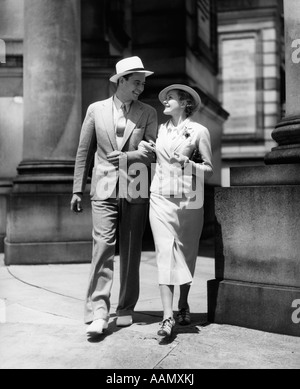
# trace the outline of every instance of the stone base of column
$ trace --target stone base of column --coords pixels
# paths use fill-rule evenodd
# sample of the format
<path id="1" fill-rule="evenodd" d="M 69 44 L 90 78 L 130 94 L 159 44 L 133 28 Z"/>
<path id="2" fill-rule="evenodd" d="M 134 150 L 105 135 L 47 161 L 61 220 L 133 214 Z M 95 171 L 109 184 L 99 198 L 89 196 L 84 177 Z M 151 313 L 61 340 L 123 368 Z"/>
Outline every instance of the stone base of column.
<path id="1" fill-rule="evenodd" d="M 4 261 L 6 265 L 26 265 L 59 264 L 82 263 L 90 263 L 92 258 L 92 241 L 78 242 L 71 241 L 59 242 L 38 242 L 28 243 L 24 242 L 16 243 L 9 243 L 6 238 L 4 242 L 5 246 L 5 257 Z"/>
<path id="2" fill-rule="evenodd" d="M 279 122 L 272 134 L 273 139 L 278 143 L 278 147 L 273 148 L 272 151 L 265 156 L 265 163 L 269 165 L 272 164 L 287 164 L 300 163 L 300 117 L 288 117 Z"/>
<path id="3" fill-rule="evenodd" d="M 298 301 L 300 306 L 300 288 L 292 288 L 282 287 L 275 285 L 264 285 L 225 280 L 220 282 L 216 280 L 208 281 L 208 299 L 209 303 L 208 316 L 208 321 L 216 323 L 233 325 L 263 331 L 287 335 L 300 337 L 300 322 L 299 324 L 300 313 L 296 312 L 296 306 L 292 306 L 293 301 Z"/>
<path id="4" fill-rule="evenodd" d="M 293 310 L 292 305 L 295 300 L 300 299 L 300 241 L 299 237 L 300 225 L 300 165 L 274 165 L 268 166 L 241 168 L 231 168 L 231 188 L 216 188 L 215 193 L 215 206 L 216 214 L 215 237 L 216 280 L 208 283 L 209 313 L 210 320 L 240 326 L 267 331 L 300 336 L 300 324 L 295 325 L 291 320 Z M 269 313 L 274 310 L 273 316 Z"/>
<path id="5" fill-rule="evenodd" d="M 12 189 L 12 181 L 6 180 L 0 180 L 0 233 L 0 253 L 4 253 L 4 239 L 6 235 L 6 229 L 7 209 L 7 199 Z"/>
<path id="6" fill-rule="evenodd" d="M 20 264 L 80 263 L 91 262 L 92 248 L 92 229 L 91 206 L 88 192 L 84 195 L 83 204 L 84 213 L 74 214 L 70 209 L 70 202 L 72 195 L 73 171 L 74 161 L 42 161 L 33 163 L 29 162 L 23 163 L 18 167 L 19 174 L 13 183 L 12 191 L 8 199 L 8 212 L 5 245 L 5 265 Z"/>

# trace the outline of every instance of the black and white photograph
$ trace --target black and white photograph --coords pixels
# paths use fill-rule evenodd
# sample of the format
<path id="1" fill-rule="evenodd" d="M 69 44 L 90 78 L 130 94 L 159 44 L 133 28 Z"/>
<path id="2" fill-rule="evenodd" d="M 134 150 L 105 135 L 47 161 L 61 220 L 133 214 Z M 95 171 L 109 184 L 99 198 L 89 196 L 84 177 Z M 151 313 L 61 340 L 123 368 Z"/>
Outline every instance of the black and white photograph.
<path id="1" fill-rule="evenodd" d="M 0 370 L 98 370 L 100 385 L 125 384 L 136 387 L 151 384 L 181 384 L 200 387 L 203 370 L 298 370 L 300 366 L 300 0 L 0 0 Z"/>

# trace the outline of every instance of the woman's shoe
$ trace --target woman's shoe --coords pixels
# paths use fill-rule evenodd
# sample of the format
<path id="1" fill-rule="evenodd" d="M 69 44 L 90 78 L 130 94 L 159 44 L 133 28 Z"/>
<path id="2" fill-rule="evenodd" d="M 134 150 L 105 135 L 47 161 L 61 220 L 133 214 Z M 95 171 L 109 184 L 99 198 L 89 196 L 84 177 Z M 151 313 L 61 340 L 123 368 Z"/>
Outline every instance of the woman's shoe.
<path id="1" fill-rule="evenodd" d="M 161 328 L 158 332 L 158 335 L 161 336 L 165 337 L 169 337 L 172 335 L 173 329 L 175 325 L 175 321 L 171 317 L 169 318 L 164 320 L 161 324 Z"/>
<path id="2" fill-rule="evenodd" d="M 191 319 L 189 309 L 183 308 L 179 311 L 179 312 L 177 316 L 178 320 L 178 323 L 183 326 L 186 325 L 190 325 L 191 323 Z"/>

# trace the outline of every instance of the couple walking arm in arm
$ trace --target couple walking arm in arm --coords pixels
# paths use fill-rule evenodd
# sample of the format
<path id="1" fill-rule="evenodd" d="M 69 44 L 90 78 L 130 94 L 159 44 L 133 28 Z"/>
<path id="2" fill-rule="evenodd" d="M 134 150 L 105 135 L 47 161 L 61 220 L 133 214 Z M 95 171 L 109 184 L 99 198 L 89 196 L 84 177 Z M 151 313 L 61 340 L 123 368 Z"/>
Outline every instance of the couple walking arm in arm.
<path id="1" fill-rule="evenodd" d="M 110 297 L 112 285 L 117 236 L 119 230 L 120 280 L 119 300 L 117 310 L 117 326 L 130 326 L 133 322 L 133 313 L 138 300 L 140 287 L 139 274 L 142 246 L 142 240 L 148 215 L 149 195 L 149 181 L 141 181 L 140 195 L 131 196 L 130 190 L 123 190 L 120 183 L 125 167 L 128 186 L 134 179 L 135 172 L 130 172 L 130 167 L 137 163 L 147 169 L 158 159 L 156 166 L 166 163 L 168 159 L 166 154 L 170 154 L 169 163 L 181 164 L 183 158 L 185 166 L 190 164 L 193 171 L 191 185 L 194 177 L 202 171 L 208 172 L 212 169 L 211 162 L 209 135 L 207 130 L 199 125 L 195 126 L 190 124 L 184 129 L 191 132 L 190 138 L 191 144 L 163 151 L 163 138 L 166 126 L 161 127 L 158 135 L 157 113 L 154 108 L 137 100 L 144 89 L 147 77 L 154 73 L 145 69 L 139 57 L 130 57 L 118 62 L 116 66 L 116 74 L 109 80 L 117 85 L 116 93 L 109 99 L 92 104 L 88 109 L 82 127 L 75 164 L 73 194 L 70 208 L 75 212 L 82 212 L 82 198 L 90 166 L 94 162 L 91 185 L 91 195 L 93 230 L 93 250 L 90 274 L 85 303 L 85 320 L 88 338 L 99 335 L 108 327 L 110 311 Z M 156 183 L 160 181 L 160 172 L 156 171 L 151 187 L 150 219 L 156 246 L 160 285 L 165 312 L 163 323 L 172 316 L 165 307 L 172 301 L 165 302 L 167 294 L 163 291 L 172 291 L 172 283 L 177 286 L 182 282 L 189 285 L 192 280 L 183 278 L 175 281 L 168 277 L 161 277 L 160 272 L 168 273 L 173 264 L 169 254 L 175 255 L 182 254 L 182 264 L 186 261 L 186 273 L 188 268 L 192 278 L 194 264 L 188 264 L 191 260 L 184 251 L 177 250 L 173 242 L 168 253 L 162 253 L 160 245 L 165 238 L 164 247 L 170 244 L 170 233 L 177 242 L 174 233 L 166 226 L 171 223 L 167 218 L 163 221 L 157 220 L 155 215 L 159 208 L 170 207 L 170 212 L 176 212 L 173 205 L 162 203 L 162 198 L 167 199 L 159 190 Z M 196 148 L 203 153 L 202 169 L 193 162 L 188 162 L 190 156 L 188 150 L 192 152 Z M 185 120 L 183 115 L 177 123 L 173 122 L 173 112 L 170 119 L 178 131 L 178 135 L 182 132 L 180 126 Z M 165 108 L 173 103 L 164 95 L 162 100 Z M 166 254 L 165 263 L 162 267 L 161 262 Z M 202 229 L 200 220 L 198 220 L 199 229 Z M 165 234 L 157 240 L 155 236 Z M 185 134 L 181 140 L 188 140 Z M 166 225 L 162 230 L 161 222 Z M 160 284 L 165 281 L 171 284 Z"/>

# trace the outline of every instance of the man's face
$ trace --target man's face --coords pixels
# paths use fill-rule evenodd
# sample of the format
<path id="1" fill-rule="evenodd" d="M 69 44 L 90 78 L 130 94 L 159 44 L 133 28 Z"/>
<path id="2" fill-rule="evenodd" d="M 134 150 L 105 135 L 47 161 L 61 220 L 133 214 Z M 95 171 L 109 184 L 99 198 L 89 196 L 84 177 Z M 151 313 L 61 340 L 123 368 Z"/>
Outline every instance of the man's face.
<path id="1" fill-rule="evenodd" d="M 133 74 L 129 76 L 128 80 L 127 80 L 123 77 L 120 79 L 119 83 L 118 92 L 118 96 L 123 102 L 136 101 L 144 90 L 145 84 L 145 74 L 143 73 L 133 73 Z"/>

